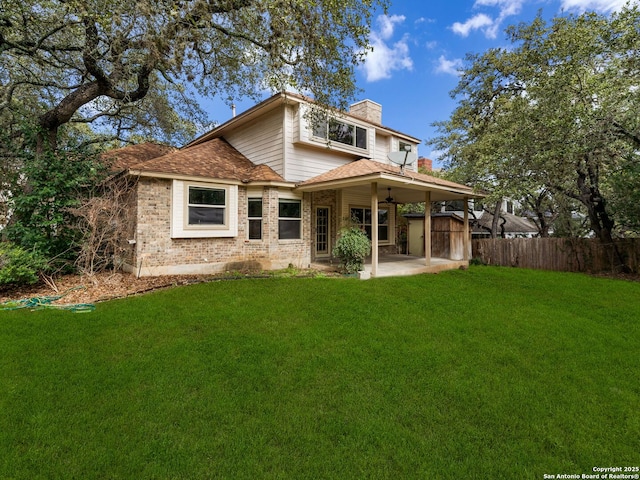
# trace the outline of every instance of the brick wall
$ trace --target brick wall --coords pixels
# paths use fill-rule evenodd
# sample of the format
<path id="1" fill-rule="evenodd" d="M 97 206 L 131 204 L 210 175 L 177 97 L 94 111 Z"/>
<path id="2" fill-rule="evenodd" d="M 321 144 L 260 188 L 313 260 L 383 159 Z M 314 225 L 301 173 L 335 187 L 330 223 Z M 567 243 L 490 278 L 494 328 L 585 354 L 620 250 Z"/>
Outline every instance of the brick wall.
<path id="1" fill-rule="evenodd" d="M 311 204 L 309 194 L 305 194 L 302 204 L 302 240 L 278 240 L 278 188 L 265 187 L 263 191 L 263 240 L 247 240 L 247 189 L 239 186 L 238 199 L 238 236 L 231 238 L 171 239 L 171 180 L 140 178 L 137 190 L 137 204 L 138 214 L 136 230 L 136 251 L 135 260 L 129 269 L 139 275 L 218 273 L 228 271 L 285 269 L 290 263 L 299 268 L 307 268 L 311 260 Z"/>

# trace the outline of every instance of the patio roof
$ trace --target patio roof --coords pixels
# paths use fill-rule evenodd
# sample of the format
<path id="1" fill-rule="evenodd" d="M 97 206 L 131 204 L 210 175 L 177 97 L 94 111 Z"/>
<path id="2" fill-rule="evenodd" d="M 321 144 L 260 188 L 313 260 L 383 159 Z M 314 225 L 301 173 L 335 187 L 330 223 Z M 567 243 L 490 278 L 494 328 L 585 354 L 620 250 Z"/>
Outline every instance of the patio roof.
<path id="1" fill-rule="evenodd" d="M 431 191 L 431 201 L 460 199 L 464 197 L 473 198 L 481 198 L 485 195 L 475 193 L 471 187 L 449 181 L 433 176 L 412 171 L 398 167 L 366 159 L 361 159 L 341 166 L 317 176 L 302 182 L 297 185 L 298 190 L 311 192 L 330 189 L 353 188 L 367 188 L 376 181 L 383 199 L 385 189 L 394 188 L 394 199 L 400 203 L 411 203 L 424 201 L 424 191 Z"/>

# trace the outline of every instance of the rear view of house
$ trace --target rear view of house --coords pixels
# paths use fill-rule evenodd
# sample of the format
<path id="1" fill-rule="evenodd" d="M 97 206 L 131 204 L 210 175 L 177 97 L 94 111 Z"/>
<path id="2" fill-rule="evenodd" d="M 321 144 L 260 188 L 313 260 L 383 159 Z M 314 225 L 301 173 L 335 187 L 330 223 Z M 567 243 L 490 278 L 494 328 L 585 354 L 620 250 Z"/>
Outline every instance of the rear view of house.
<path id="1" fill-rule="evenodd" d="M 181 149 L 158 148 L 158 154 L 136 160 L 129 147 L 110 152 L 123 172 L 136 182 L 130 208 L 135 211 L 125 268 L 140 275 L 214 273 L 240 269 L 247 265 L 266 270 L 284 268 L 291 264 L 304 269 L 314 262 L 329 258 L 340 227 L 351 219 L 367 232 L 372 241 L 371 275 L 377 275 L 379 255 L 396 252 L 396 205 L 400 203 L 451 200 L 467 200 L 475 196 L 471 188 L 417 172 L 415 164 L 399 167 L 388 159 L 391 152 L 417 152 L 420 140 L 382 125 L 381 106 L 368 100 L 352 105 L 350 112 L 316 115 L 307 99 L 295 94 L 284 93 L 275 95 L 198 138 Z M 430 252 L 430 235 L 425 235 L 425 252 Z M 424 258 L 425 267 L 430 265 L 431 254 Z M 430 231 L 430 223 L 425 221 L 425 231 Z"/>

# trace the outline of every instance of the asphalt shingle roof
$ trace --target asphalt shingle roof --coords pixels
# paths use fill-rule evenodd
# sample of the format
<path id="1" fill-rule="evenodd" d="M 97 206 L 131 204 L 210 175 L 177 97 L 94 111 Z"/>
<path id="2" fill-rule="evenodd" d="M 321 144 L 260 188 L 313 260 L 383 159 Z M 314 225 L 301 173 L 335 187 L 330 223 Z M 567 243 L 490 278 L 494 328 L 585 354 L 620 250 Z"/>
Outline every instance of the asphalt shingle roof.
<path id="1" fill-rule="evenodd" d="M 538 234 L 538 229 L 533 221 L 527 218 L 518 216 L 504 212 L 500 212 L 500 223 L 499 230 L 504 228 L 504 232 L 514 234 L 529 233 Z M 473 228 L 473 232 L 490 232 L 494 216 L 490 212 L 485 212 L 476 222 Z"/>
<path id="2" fill-rule="evenodd" d="M 194 146 L 182 149 L 152 144 L 142 144 L 115 150 L 106 154 L 107 158 L 114 158 L 114 165 L 137 173 L 198 177 L 213 179 L 235 180 L 240 182 L 267 181 L 284 182 L 285 180 L 267 165 L 256 165 L 223 139 L 217 138 Z"/>
<path id="3" fill-rule="evenodd" d="M 394 166 L 366 159 L 361 159 L 341 166 L 317 176 L 300 183 L 298 186 L 307 186 L 340 180 L 361 177 L 378 174 L 391 174 L 406 177 L 440 186 L 473 191 L 470 187 L 452 182 L 433 176 L 412 171 L 405 170 L 403 175 L 399 166 Z"/>
<path id="4" fill-rule="evenodd" d="M 130 168 L 134 165 L 162 156 L 177 150 L 176 148 L 171 146 L 152 143 L 141 143 L 143 144 L 132 145 L 108 151 L 102 154 L 103 161 L 110 163 L 110 171 L 119 172 Z"/>

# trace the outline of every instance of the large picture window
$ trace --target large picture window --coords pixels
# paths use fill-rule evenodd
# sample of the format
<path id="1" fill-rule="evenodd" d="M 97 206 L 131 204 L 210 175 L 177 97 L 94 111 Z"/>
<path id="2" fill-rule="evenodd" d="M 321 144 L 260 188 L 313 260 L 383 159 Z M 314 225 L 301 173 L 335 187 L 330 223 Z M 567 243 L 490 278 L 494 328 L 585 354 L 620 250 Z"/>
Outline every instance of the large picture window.
<path id="1" fill-rule="evenodd" d="M 172 180 L 171 233 L 172 238 L 226 238 L 238 236 L 238 187 L 234 185 L 217 184 L 176 180 Z"/>
<path id="2" fill-rule="evenodd" d="M 289 199 L 279 199 L 279 216 L 278 220 L 279 234 L 279 239 L 283 240 L 290 239 L 300 239 L 301 237 L 302 209 L 301 200 Z"/>
<path id="3" fill-rule="evenodd" d="M 324 139 L 363 149 L 367 149 L 367 129 L 356 125 L 332 119 L 327 122 L 320 122 L 313 128 L 313 135 Z"/>
<path id="4" fill-rule="evenodd" d="M 226 193 L 225 189 L 212 188 L 197 186 L 188 186 L 188 225 L 192 226 L 205 225 L 209 226 L 214 225 L 218 225 L 222 226 L 226 224 Z"/>
<path id="5" fill-rule="evenodd" d="M 370 208 L 351 207 L 350 211 L 350 215 L 353 222 L 359 227 L 364 230 L 368 238 L 372 239 L 372 214 Z M 378 209 L 378 241 L 385 242 L 389 240 L 389 213 L 387 209 Z"/>

